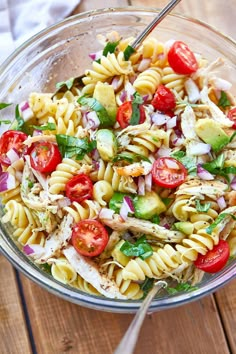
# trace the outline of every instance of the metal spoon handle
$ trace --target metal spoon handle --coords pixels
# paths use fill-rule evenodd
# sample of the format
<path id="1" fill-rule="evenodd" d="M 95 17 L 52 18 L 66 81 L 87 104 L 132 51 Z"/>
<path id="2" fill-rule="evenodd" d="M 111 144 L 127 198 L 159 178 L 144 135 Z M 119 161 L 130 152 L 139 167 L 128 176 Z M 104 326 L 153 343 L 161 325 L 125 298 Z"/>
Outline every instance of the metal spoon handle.
<path id="1" fill-rule="evenodd" d="M 181 0 L 172 0 L 167 4 L 153 20 L 145 29 L 146 30 L 142 31 L 132 44 L 132 48 L 136 49 L 142 42 L 152 31 L 166 16 Z"/>
<path id="2" fill-rule="evenodd" d="M 158 281 L 153 287 L 150 291 L 137 312 L 129 327 L 117 348 L 116 349 L 114 353 L 115 354 L 132 354 L 134 350 L 142 324 L 147 312 L 151 302 L 159 290 L 167 285 L 168 284 L 164 281 Z"/>

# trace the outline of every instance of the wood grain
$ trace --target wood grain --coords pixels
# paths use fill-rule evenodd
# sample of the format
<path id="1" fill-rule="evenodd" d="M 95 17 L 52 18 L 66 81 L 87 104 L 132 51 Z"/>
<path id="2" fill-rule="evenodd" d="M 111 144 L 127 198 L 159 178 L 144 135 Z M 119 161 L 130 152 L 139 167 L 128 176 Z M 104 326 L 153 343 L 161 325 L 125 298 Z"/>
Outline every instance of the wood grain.
<path id="1" fill-rule="evenodd" d="M 124 333 L 134 315 L 122 315 L 102 312 L 83 308 L 60 299 L 48 293 L 21 275 L 26 302 L 28 307 L 29 316 L 32 320 L 32 329 L 38 354 L 56 354 L 61 353 L 80 354 L 111 354 Z M 146 319 L 137 345 L 136 354 L 174 353 L 193 354 L 205 353 L 210 354 L 225 354 L 229 352 L 215 303 L 211 295 L 201 300 L 178 308 L 164 311 L 150 315 Z"/>
<path id="2" fill-rule="evenodd" d="M 28 334 L 25 322 L 24 313 L 23 315 L 21 300 L 19 295 L 15 277 L 15 272 L 11 265 L 4 257 L 0 255 L 0 280 L 1 278 L 0 294 L 0 353 L 5 354 L 31 354 L 31 349 L 28 337 Z"/>

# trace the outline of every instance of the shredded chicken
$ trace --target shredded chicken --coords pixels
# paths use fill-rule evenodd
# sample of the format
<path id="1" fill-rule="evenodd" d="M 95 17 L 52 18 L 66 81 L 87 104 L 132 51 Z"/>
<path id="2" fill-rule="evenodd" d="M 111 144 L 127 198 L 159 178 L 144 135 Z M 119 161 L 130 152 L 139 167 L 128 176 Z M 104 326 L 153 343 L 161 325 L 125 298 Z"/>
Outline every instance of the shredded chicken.
<path id="1" fill-rule="evenodd" d="M 36 263 L 43 263 L 47 262 L 48 259 L 56 255 L 58 251 L 61 251 L 63 247 L 66 247 L 71 237 L 72 232 L 72 228 L 73 218 L 72 216 L 68 214 L 63 219 L 61 223 L 58 227 L 53 233 L 49 234 L 48 238 L 47 238 L 44 246 L 39 254 L 36 253 L 31 255 L 34 259 L 35 259 Z"/>
<path id="2" fill-rule="evenodd" d="M 185 235 L 179 231 L 175 231 L 169 230 L 164 227 L 160 226 L 149 221 L 135 218 L 129 217 L 124 221 L 118 214 L 113 214 L 112 218 L 106 219 L 104 218 L 100 218 L 104 224 L 108 226 L 117 231 L 121 231 L 130 230 L 134 232 L 138 232 L 153 236 L 163 242 L 170 242 L 177 243 L 181 242 Z"/>
<path id="3" fill-rule="evenodd" d="M 73 246 L 69 246 L 63 250 L 63 253 L 77 273 L 84 279 L 100 292 L 100 293 L 108 298 L 127 299 L 127 297 L 121 294 L 117 285 L 114 281 L 108 278 L 103 274 L 99 272 L 97 265 L 90 259 L 78 254 Z"/>
<path id="4" fill-rule="evenodd" d="M 175 194 L 180 195 L 194 195 L 202 199 L 205 194 L 213 199 L 216 199 L 221 196 L 224 195 L 228 187 L 227 184 L 217 180 L 211 181 L 205 181 L 195 178 L 189 180 L 181 185 Z"/>

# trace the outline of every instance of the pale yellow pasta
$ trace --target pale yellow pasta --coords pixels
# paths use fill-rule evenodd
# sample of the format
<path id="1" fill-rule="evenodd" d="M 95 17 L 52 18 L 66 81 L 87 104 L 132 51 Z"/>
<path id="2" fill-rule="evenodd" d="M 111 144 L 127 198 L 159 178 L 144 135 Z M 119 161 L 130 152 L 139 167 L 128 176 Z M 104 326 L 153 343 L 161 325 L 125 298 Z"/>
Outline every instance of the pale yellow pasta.
<path id="1" fill-rule="evenodd" d="M 59 258 L 51 260 L 49 261 L 52 262 L 51 271 L 52 276 L 57 280 L 65 284 L 70 284 L 76 280 L 77 278 L 77 274 L 76 272 L 68 261 L 65 257 L 59 257 Z"/>
<path id="2" fill-rule="evenodd" d="M 97 201 L 87 200 L 84 201 L 84 202 L 80 204 L 80 203 L 74 201 L 71 205 L 63 208 L 63 211 L 70 214 L 73 218 L 75 223 L 79 222 L 80 220 L 97 218 L 100 211 L 101 207 Z"/>
<path id="3" fill-rule="evenodd" d="M 6 204 L 7 202 L 11 200 L 15 200 L 17 202 L 22 202 L 21 193 L 21 189 L 20 184 L 13 189 L 7 190 L 9 191 L 1 192 L 0 195 L 2 204 Z"/>
<path id="4" fill-rule="evenodd" d="M 76 280 L 72 283 L 70 285 L 84 292 L 85 293 L 98 296 L 100 294 L 97 289 L 96 289 L 89 283 L 85 280 L 78 274 Z"/>
<path id="5" fill-rule="evenodd" d="M 167 88 L 172 89 L 176 92 L 177 92 L 180 97 L 183 97 L 185 92 L 184 87 L 184 83 L 186 79 L 186 76 L 175 73 L 171 67 L 165 67 L 164 69 L 163 67 L 162 74 L 161 83 L 165 85 Z"/>
<path id="6" fill-rule="evenodd" d="M 157 66 L 162 68 L 166 65 L 167 59 L 166 50 L 164 44 L 153 37 L 148 37 L 148 38 L 144 40 L 143 45 L 142 54 L 143 52 L 143 58 L 149 58 L 151 59 L 151 63 Z"/>
<path id="7" fill-rule="evenodd" d="M 110 183 L 104 180 L 102 180 L 96 182 L 93 187 L 93 196 L 94 200 L 98 202 L 103 207 L 107 205 L 111 198 L 114 192 L 112 187 Z"/>
<path id="8" fill-rule="evenodd" d="M 148 69 L 147 69 L 141 73 L 140 73 L 136 79 L 133 84 L 133 86 L 138 93 L 142 95 L 148 95 L 152 96 L 156 91 L 157 87 L 160 85 L 161 81 L 162 72 L 160 68 L 153 67 Z"/>

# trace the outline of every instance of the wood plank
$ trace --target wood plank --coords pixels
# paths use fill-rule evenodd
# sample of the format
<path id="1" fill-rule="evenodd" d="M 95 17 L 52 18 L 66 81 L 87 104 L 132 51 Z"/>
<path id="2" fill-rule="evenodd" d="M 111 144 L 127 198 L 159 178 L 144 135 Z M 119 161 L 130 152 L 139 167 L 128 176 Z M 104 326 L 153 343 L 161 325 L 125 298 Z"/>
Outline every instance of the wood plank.
<path id="1" fill-rule="evenodd" d="M 25 320 L 21 304 L 21 300 L 19 295 L 15 277 L 15 271 L 7 260 L 0 254 L 0 280 L 1 278 L 0 294 L 0 353 L 5 354 L 31 354 L 31 347 L 29 341 Z"/>
<path id="2" fill-rule="evenodd" d="M 236 336 L 235 332 L 236 326 L 236 315 L 235 317 L 236 311 L 236 280 L 234 280 L 228 285 L 224 287 L 217 292 L 215 296 L 217 303 L 226 332 L 231 350 L 232 353 L 236 353 Z"/>
<path id="3" fill-rule="evenodd" d="M 32 325 L 32 329 L 38 354 L 55 354 L 67 352 L 71 354 L 93 354 L 112 353 L 123 335 L 134 315 L 124 315 L 108 313 L 87 309 L 65 301 L 48 293 L 21 275 L 26 302 Z M 201 300 L 185 306 L 149 315 L 146 319 L 137 345 L 136 354 L 174 353 L 191 354 L 207 353 L 212 354 L 225 354 L 229 353 L 227 345 L 218 314 L 213 297 L 209 296 Z"/>
<path id="4" fill-rule="evenodd" d="M 236 39 L 236 25 L 234 20 L 235 14 L 236 4 L 236 0 L 225 1 L 223 7 L 221 0 L 208 1 L 202 0 L 195 1 L 191 0 L 184 0 L 177 5 L 173 12 L 179 13 L 179 14 L 195 18 L 204 22 L 216 28 L 227 35 L 232 36 L 232 38 Z M 161 8 L 165 6 L 168 2 L 167 0 L 159 0 L 158 2 L 155 0 L 145 0 L 145 2 L 142 0 L 131 0 L 131 4 L 134 6 L 146 7 Z"/>

